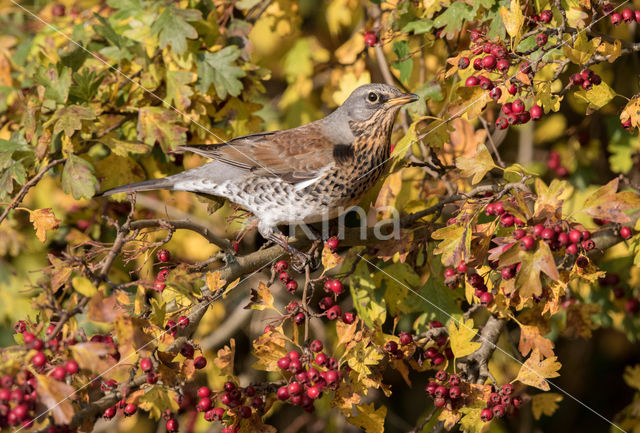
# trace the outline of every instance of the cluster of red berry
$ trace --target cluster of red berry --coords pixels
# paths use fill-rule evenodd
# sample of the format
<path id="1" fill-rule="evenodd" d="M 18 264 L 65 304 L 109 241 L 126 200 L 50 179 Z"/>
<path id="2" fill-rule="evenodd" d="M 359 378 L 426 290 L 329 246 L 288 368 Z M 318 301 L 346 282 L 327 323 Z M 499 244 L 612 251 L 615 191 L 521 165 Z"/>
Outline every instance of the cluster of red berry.
<path id="1" fill-rule="evenodd" d="M 628 24 L 635 22 L 640 23 L 640 10 L 635 10 L 628 8 L 624 9 L 621 13 L 617 12 L 613 12 L 614 10 L 614 5 L 610 4 L 605 4 L 603 7 L 603 11 L 606 15 L 610 15 L 610 20 L 612 24 L 616 26 L 621 24 L 623 21 Z"/>
<path id="2" fill-rule="evenodd" d="M 520 241 L 521 247 L 525 250 L 532 250 L 536 244 L 536 239 L 541 239 L 549 244 L 551 251 L 558 251 L 564 248 L 566 253 L 572 255 L 576 255 L 581 251 L 590 251 L 595 247 L 595 243 L 591 238 L 591 233 L 587 230 L 579 230 L 575 228 L 567 227 L 569 223 L 565 222 L 565 224 L 560 223 L 550 227 L 546 227 L 542 224 L 535 224 L 529 231 L 522 229 L 515 230 L 513 235 L 515 239 Z"/>
<path id="3" fill-rule="evenodd" d="M 571 85 L 578 86 L 585 90 L 591 90 L 594 85 L 599 85 L 602 81 L 600 76 L 596 74 L 590 69 L 583 69 L 580 73 L 576 73 L 570 76 L 570 81 Z"/>
<path id="4" fill-rule="evenodd" d="M 481 304 L 488 307 L 493 301 L 494 295 L 489 291 L 484 279 L 480 274 L 478 274 L 475 268 L 469 268 L 466 263 L 461 263 L 455 268 L 447 268 L 444 273 L 445 279 L 445 284 L 452 290 L 457 288 L 464 279 L 465 274 L 469 283 L 475 290 L 475 296 L 479 298 Z"/>
<path id="5" fill-rule="evenodd" d="M 314 412 L 314 401 L 322 396 L 322 392 L 326 389 L 333 390 L 337 389 L 344 376 L 340 369 L 337 359 L 329 356 L 323 352 L 323 345 L 321 341 L 315 340 L 310 343 L 309 349 L 311 353 L 301 356 L 299 351 L 291 351 L 285 356 L 279 359 L 277 364 L 284 374 L 289 376 L 288 383 L 278 388 L 276 395 L 279 400 L 288 402 L 294 405 L 302 407 L 306 412 Z"/>
<path id="6" fill-rule="evenodd" d="M 425 392 L 434 399 L 434 406 L 438 408 L 446 407 L 450 410 L 454 410 L 461 406 L 464 398 L 462 382 L 459 376 L 455 374 L 449 375 L 445 370 L 440 370 L 435 375 L 435 380 L 430 380 L 425 388 Z"/>
<path id="7" fill-rule="evenodd" d="M 447 335 L 443 335 L 433 338 L 434 345 L 425 348 L 422 352 L 430 362 L 432 367 L 438 367 L 444 364 L 446 360 L 452 360 L 454 356 L 450 346 L 447 344 L 449 340 Z M 431 321 L 428 328 L 432 329 L 443 328 L 443 324 L 439 321 Z"/>
<path id="8" fill-rule="evenodd" d="M 232 431 L 240 427 L 237 425 L 229 425 L 228 421 L 234 419 L 230 417 L 225 420 L 225 414 L 235 415 L 239 418 L 246 419 L 250 418 L 254 410 L 259 412 L 264 408 L 265 402 L 262 396 L 257 395 L 257 391 L 253 386 L 241 387 L 236 386 L 233 382 L 226 382 L 223 387 L 223 391 L 219 392 L 214 395 L 208 387 L 203 386 L 198 389 L 197 394 L 199 400 L 196 406 L 198 412 L 203 412 L 205 420 L 211 422 L 216 421 L 220 421 L 226 424 L 227 431 Z M 218 407 L 213 407 L 216 400 L 228 408 Z"/>
<path id="9" fill-rule="evenodd" d="M 487 407 L 481 411 L 481 419 L 486 422 L 494 418 L 501 418 L 507 415 L 515 414 L 515 411 L 522 405 L 522 398 L 518 396 L 511 397 L 513 390 L 513 386 L 510 384 L 506 384 L 497 392 L 491 392 L 487 401 Z"/>
<path id="10" fill-rule="evenodd" d="M 160 293 L 165 289 L 166 285 L 165 283 L 170 271 L 168 268 L 162 268 L 156 276 L 156 279 L 153 286 L 154 290 Z M 171 255 L 169 251 L 165 249 L 159 249 L 156 255 L 157 259 L 162 263 L 166 263 L 170 261 Z"/>
<path id="11" fill-rule="evenodd" d="M 566 177 L 569 173 L 568 169 L 561 163 L 560 156 L 557 151 L 551 150 L 547 159 L 547 166 L 549 169 L 554 171 L 557 176 L 561 178 Z"/>
<path id="12" fill-rule="evenodd" d="M 282 260 L 277 262 L 274 266 L 274 270 L 278 273 L 278 277 L 280 281 L 284 284 L 287 290 L 292 294 L 296 292 L 298 288 L 298 284 L 296 280 L 292 278 L 288 272 L 286 271 L 288 267 L 288 263 Z"/>

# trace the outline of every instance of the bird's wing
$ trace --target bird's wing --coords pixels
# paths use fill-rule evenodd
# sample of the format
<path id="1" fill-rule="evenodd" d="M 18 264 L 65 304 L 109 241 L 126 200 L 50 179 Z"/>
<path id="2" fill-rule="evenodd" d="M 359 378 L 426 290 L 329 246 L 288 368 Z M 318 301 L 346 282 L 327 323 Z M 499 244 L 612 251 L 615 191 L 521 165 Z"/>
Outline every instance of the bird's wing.
<path id="1" fill-rule="evenodd" d="M 266 176 L 277 176 L 288 182 L 295 183 L 303 182 L 319 175 L 323 169 L 334 162 L 334 144 L 323 134 L 320 125 L 312 123 L 300 127 L 288 130 L 254 134 L 236 138 L 225 143 L 213 145 L 195 146 L 181 146 L 180 149 L 190 151 L 215 160 L 258 174 Z"/>

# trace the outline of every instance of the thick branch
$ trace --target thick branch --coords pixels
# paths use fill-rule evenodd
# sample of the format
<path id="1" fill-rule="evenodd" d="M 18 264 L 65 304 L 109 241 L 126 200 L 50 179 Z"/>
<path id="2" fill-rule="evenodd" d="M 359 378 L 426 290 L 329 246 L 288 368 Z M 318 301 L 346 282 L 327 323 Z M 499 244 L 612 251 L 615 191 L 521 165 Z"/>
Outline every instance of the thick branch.
<path id="1" fill-rule="evenodd" d="M 483 383 L 490 375 L 488 368 L 488 362 L 496 348 L 498 340 L 506 325 L 506 320 L 490 316 L 481 331 L 479 336 L 479 340 L 482 344 L 480 348 L 470 355 L 459 359 L 456 363 L 457 367 L 464 375 L 467 380 L 471 382 Z"/>

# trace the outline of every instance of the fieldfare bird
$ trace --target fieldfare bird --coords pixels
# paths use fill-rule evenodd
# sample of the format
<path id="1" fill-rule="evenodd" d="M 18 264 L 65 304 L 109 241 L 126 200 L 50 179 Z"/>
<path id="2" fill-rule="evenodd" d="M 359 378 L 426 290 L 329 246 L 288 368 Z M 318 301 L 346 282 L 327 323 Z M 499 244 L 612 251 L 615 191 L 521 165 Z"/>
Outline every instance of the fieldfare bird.
<path id="1" fill-rule="evenodd" d="M 324 118 L 293 129 L 259 133 L 239 137 L 220 144 L 196 146 L 182 146 L 178 149 L 196 153 L 212 160 L 204 165 L 164 178 L 139 182 L 104 191 L 101 195 L 163 189 L 185 191 L 226 198 L 250 211 L 258 220 L 258 230 L 266 238 L 274 241 L 293 252 L 277 234 L 277 224 L 311 223 L 338 216 L 340 211 L 356 204 L 368 189 L 376 183 L 390 154 L 390 138 L 396 115 L 402 105 L 418 100 L 418 95 L 404 93 L 395 87 L 383 84 L 368 84 L 357 88 L 340 107 Z"/>

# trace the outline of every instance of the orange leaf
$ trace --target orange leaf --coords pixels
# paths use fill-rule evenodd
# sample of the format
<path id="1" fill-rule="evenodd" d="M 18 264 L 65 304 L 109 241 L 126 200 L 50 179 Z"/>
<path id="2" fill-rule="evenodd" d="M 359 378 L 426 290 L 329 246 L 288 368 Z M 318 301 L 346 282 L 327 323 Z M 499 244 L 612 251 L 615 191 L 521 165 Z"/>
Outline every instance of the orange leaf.
<path id="1" fill-rule="evenodd" d="M 52 230 L 58 228 L 61 221 L 56 218 L 51 208 L 44 209 L 40 209 L 30 212 L 30 222 L 32 222 L 36 231 L 36 235 L 38 239 L 42 242 L 46 242 L 46 230 Z"/>
<path id="2" fill-rule="evenodd" d="M 75 391 L 74 387 L 63 382 L 56 380 L 49 376 L 43 375 L 36 375 L 37 383 L 37 393 L 40 400 L 49 410 L 54 419 L 57 424 L 69 424 L 74 414 L 74 410 L 70 399 Z"/>
<path id="3" fill-rule="evenodd" d="M 541 335 L 539 329 L 535 326 L 520 325 L 521 329 L 521 334 L 518 348 L 523 356 L 527 356 L 530 351 L 537 348 L 543 357 L 550 357 L 554 355 L 553 349 L 554 345 L 552 341 L 546 338 Z"/>
<path id="4" fill-rule="evenodd" d="M 550 357 L 543 360 L 538 349 L 534 348 L 530 356 L 522 366 L 515 380 L 520 381 L 521 383 L 535 387 L 545 391 L 549 391 L 550 387 L 546 379 L 559 376 L 558 370 L 561 368 L 561 364 L 557 361 L 557 357 Z"/>

